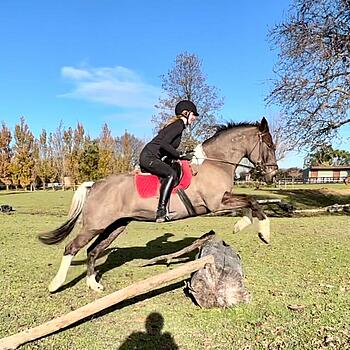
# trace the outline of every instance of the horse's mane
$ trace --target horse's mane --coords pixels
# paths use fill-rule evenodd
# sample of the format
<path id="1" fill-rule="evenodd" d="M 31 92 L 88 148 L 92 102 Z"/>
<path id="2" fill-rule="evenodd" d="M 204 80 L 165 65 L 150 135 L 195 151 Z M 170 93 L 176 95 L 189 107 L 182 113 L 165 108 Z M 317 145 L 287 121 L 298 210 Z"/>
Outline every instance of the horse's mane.
<path id="1" fill-rule="evenodd" d="M 204 144 L 215 139 L 221 134 L 226 131 L 229 130 L 236 128 L 247 127 L 256 127 L 260 125 L 260 123 L 258 122 L 246 122 L 248 121 L 240 122 L 236 122 L 230 121 L 226 123 L 228 124 L 220 124 L 215 126 L 215 133 L 209 138 L 202 143 Z"/>

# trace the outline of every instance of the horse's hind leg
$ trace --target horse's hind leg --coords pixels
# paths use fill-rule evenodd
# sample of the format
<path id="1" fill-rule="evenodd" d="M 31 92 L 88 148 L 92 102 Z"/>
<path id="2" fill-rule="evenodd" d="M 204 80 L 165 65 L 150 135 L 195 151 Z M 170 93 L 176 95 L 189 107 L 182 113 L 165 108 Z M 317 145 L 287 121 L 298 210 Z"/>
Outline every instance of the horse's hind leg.
<path id="1" fill-rule="evenodd" d="M 96 291 L 100 291 L 104 288 L 102 284 L 96 281 L 96 275 L 95 268 L 96 260 L 105 249 L 123 232 L 129 222 L 125 220 L 118 220 L 118 222 L 112 225 L 105 230 L 93 243 L 88 249 L 87 270 L 87 280 L 86 280 L 88 287 Z"/>
<path id="2" fill-rule="evenodd" d="M 97 235 L 102 231 L 100 230 L 91 230 L 87 231 L 82 229 L 82 232 L 66 246 L 64 254 L 62 258 L 61 264 L 59 269 L 56 275 L 53 279 L 49 285 L 49 291 L 54 292 L 60 288 L 63 284 L 66 278 L 69 267 L 73 258 L 78 252 L 82 248 L 89 242 Z"/>
<path id="3" fill-rule="evenodd" d="M 234 229 L 235 233 L 239 232 L 246 228 L 252 224 L 256 227 L 259 237 L 263 242 L 268 244 L 270 241 L 270 222 L 268 218 L 262 210 L 256 200 L 245 195 L 234 195 L 226 191 L 222 199 L 222 203 L 225 207 L 229 207 L 234 209 L 241 208 L 245 209 L 243 217 L 235 224 Z"/>

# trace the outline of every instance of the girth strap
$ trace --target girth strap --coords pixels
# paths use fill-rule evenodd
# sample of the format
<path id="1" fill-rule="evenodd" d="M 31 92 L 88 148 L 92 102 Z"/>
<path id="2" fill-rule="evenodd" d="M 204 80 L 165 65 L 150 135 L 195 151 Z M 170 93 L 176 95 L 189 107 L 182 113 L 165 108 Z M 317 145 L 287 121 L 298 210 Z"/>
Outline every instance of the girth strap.
<path id="1" fill-rule="evenodd" d="M 189 198 L 183 189 L 178 189 L 177 192 L 178 195 L 181 200 L 185 206 L 190 217 L 191 216 L 196 216 L 196 212 Z"/>

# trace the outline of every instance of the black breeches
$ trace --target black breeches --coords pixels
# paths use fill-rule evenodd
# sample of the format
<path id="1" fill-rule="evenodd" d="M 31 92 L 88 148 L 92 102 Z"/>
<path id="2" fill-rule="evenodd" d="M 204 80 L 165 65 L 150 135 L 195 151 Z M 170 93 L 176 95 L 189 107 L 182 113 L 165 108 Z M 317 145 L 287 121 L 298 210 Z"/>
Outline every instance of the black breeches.
<path id="1" fill-rule="evenodd" d="M 142 171 L 150 172 L 152 174 L 156 175 L 161 178 L 173 177 L 174 181 L 175 181 L 177 177 L 177 173 L 176 172 L 171 166 L 164 162 L 154 157 L 141 157 L 140 160 L 140 166 Z"/>

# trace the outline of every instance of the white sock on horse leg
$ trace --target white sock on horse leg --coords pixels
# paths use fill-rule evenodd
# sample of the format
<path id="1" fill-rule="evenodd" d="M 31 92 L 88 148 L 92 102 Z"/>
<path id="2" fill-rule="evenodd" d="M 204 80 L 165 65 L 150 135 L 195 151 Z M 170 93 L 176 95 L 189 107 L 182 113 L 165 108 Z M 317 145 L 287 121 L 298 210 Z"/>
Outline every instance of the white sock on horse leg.
<path id="1" fill-rule="evenodd" d="M 251 219 L 247 216 L 243 216 L 234 226 L 234 228 L 233 232 L 236 233 L 240 232 L 252 224 L 252 223 Z"/>
<path id="2" fill-rule="evenodd" d="M 103 285 L 97 282 L 96 279 L 96 274 L 92 274 L 94 275 L 87 276 L 86 282 L 88 287 L 95 291 L 102 291 L 104 289 Z"/>
<path id="3" fill-rule="evenodd" d="M 66 278 L 69 267 L 73 258 L 73 255 L 64 255 L 62 258 L 61 264 L 59 269 L 56 275 L 49 285 L 49 291 L 52 292 L 56 291 L 64 282 Z"/>
<path id="4" fill-rule="evenodd" d="M 265 243 L 270 243 L 271 236 L 270 231 L 270 221 L 266 215 L 265 214 L 265 218 L 262 220 L 258 220 L 258 219 L 254 217 L 253 219 L 253 223 L 258 233 L 259 238 Z"/>

